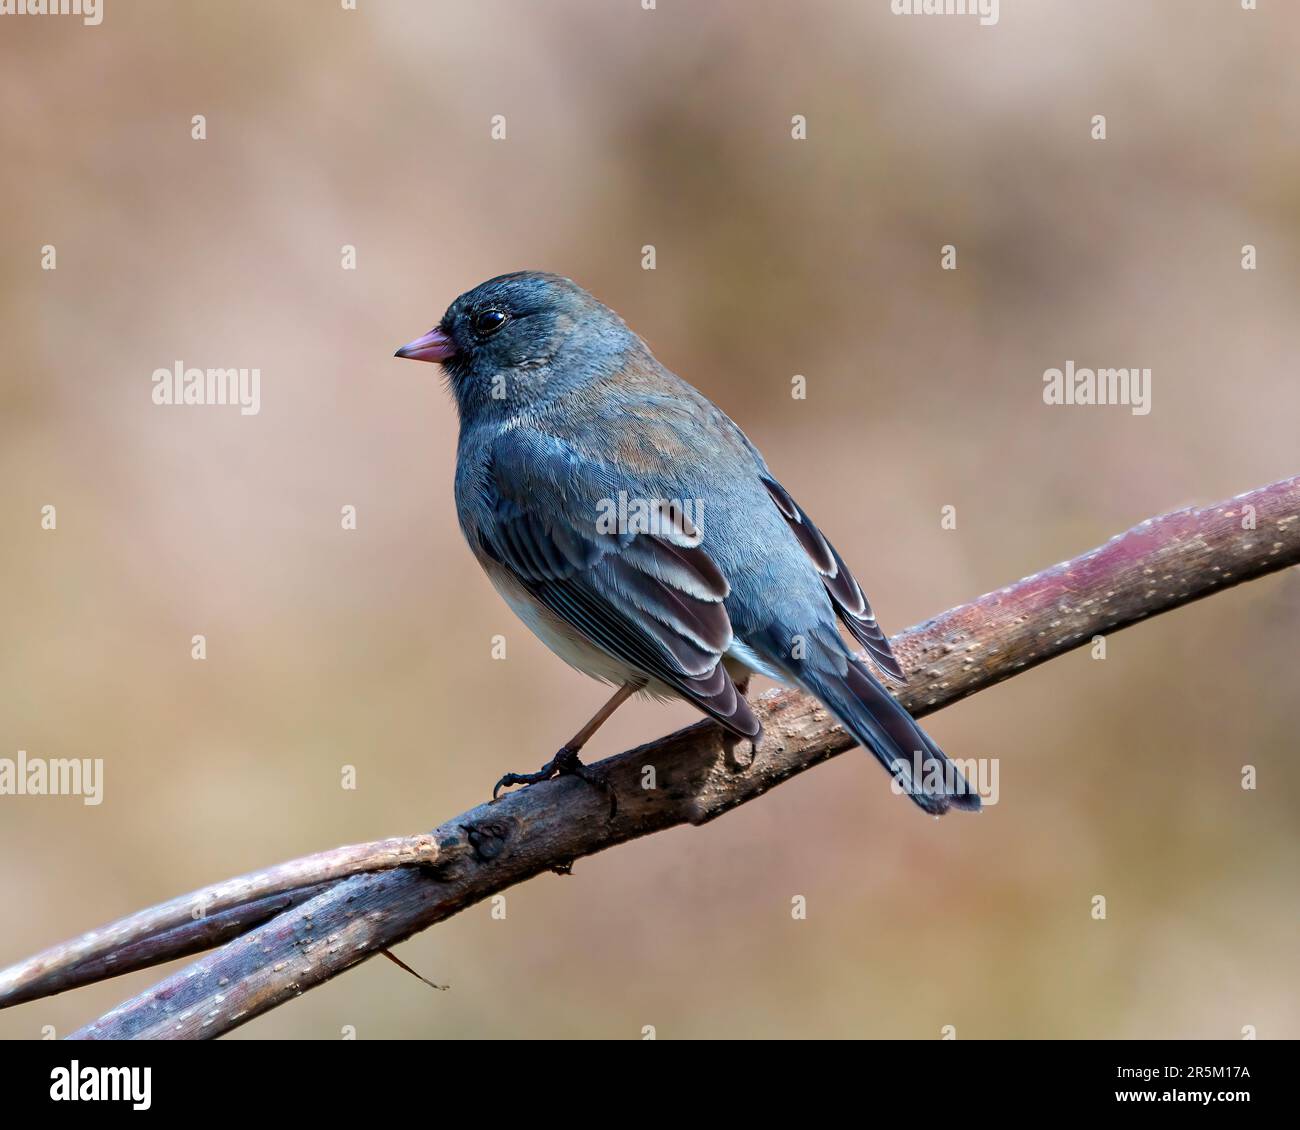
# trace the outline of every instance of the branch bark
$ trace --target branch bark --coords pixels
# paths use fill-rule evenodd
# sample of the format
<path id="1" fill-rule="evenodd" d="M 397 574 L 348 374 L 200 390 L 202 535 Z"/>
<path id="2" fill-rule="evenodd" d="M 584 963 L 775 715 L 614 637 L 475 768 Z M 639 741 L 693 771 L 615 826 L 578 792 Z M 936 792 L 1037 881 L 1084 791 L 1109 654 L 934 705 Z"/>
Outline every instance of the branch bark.
<path id="1" fill-rule="evenodd" d="M 703 722 L 600 763 L 618 794 L 618 811 L 611 820 L 605 796 L 581 782 L 566 778 L 530 788 L 461 814 L 433 831 L 436 860 L 379 872 L 360 866 L 350 878 L 294 888 L 295 904 L 73 1034 L 73 1038 L 210 1038 L 226 1032 L 467 907 L 546 870 L 567 871 L 576 859 L 676 825 L 705 823 L 854 745 L 822 705 L 795 690 L 768 691 L 755 705 L 767 733 L 758 753 L 729 743 L 714 724 Z M 1146 521 L 1095 550 L 950 610 L 893 638 L 892 645 L 910 680 L 898 697 L 915 716 L 928 714 L 1102 635 L 1300 561 L 1300 476 L 1265 486 L 1213 506 L 1181 510 Z M 84 947 L 54 963 L 58 976 L 40 980 L 57 948 L 0 975 L 0 1007 L 125 971 L 122 948 Z M 136 930 L 128 944 L 158 954 Z M 654 767 L 656 788 L 641 787 L 645 768 Z M 191 895 L 160 908 L 194 905 Z M 193 948 L 210 939 L 190 935 L 185 939 Z M 252 925 L 248 904 L 241 925 Z"/>

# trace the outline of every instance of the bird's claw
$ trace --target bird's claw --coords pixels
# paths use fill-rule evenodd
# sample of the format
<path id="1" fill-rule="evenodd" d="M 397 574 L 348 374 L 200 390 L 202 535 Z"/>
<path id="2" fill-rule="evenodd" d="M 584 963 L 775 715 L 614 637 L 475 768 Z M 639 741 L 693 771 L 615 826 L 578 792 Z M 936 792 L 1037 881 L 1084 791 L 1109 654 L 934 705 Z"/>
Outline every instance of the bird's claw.
<path id="1" fill-rule="evenodd" d="M 562 776 L 572 775 L 605 792 L 609 799 L 611 820 L 617 811 L 617 799 L 616 794 L 605 773 L 581 762 L 577 750 L 570 746 L 565 746 L 535 773 L 505 773 L 494 786 L 492 800 L 498 799 L 501 789 L 517 785 L 532 785 Z"/>

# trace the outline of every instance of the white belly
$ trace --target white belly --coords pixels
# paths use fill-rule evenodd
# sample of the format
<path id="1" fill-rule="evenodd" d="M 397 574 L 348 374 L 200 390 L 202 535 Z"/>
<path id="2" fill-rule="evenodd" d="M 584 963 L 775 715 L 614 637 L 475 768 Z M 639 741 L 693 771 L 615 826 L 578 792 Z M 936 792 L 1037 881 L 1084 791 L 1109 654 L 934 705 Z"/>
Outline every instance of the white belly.
<path id="1" fill-rule="evenodd" d="M 498 563 L 486 559 L 484 568 L 497 591 L 520 619 L 549 649 L 571 666 L 583 673 L 614 686 L 621 686 L 630 681 L 647 681 L 647 692 L 664 697 L 673 696 L 674 692 L 592 644 L 548 609 L 541 605 Z"/>
<path id="2" fill-rule="evenodd" d="M 480 558 L 483 568 L 496 589 L 522 622 L 554 653 L 578 671 L 616 687 L 634 681 L 646 683 L 642 693 L 661 699 L 682 697 L 670 686 L 606 653 L 533 598 L 505 568 L 489 558 Z M 784 676 L 762 661 L 741 641 L 734 640 L 723 659 L 733 679 L 742 680 L 751 672 L 758 672 L 783 683 Z"/>

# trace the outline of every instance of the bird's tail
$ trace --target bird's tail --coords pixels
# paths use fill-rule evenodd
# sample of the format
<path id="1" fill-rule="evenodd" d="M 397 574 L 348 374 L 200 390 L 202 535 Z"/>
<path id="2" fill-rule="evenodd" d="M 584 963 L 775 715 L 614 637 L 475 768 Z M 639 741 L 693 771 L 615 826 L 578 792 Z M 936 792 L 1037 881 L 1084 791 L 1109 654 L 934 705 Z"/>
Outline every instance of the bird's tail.
<path id="1" fill-rule="evenodd" d="M 800 682 L 835 714 L 846 729 L 884 765 L 901 788 L 924 810 L 938 816 L 951 809 L 980 811 L 980 798 L 962 774 L 895 699 L 887 693 L 860 661 L 851 660 L 843 676 L 806 668 L 800 672 Z"/>

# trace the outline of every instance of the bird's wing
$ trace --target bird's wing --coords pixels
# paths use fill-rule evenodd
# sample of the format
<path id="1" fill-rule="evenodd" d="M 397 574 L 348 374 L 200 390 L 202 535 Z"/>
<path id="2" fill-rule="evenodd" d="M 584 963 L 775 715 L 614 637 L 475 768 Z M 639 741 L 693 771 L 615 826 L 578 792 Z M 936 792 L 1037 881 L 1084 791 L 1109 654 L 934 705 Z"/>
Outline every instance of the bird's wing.
<path id="1" fill-rule="evenodd" d="M 851 635 L 865 648 L 877 667 L 899 682 L 906 682 L 905 675 L 893 654 L 887 638 L 880 628 L 864 592 L 838 553 L 789 494 L 777 481 L 765 475 L 762 480 L 772 499 L 788 523 L 820 574 L 840 618 Z"/>
<path id="2" fill-rule="evenodd" d="M 736 734 L 756 739 L 762 727 L 736 688 L 720 658 L 732 644 L 732 629 L 724 603 L 730 586 L 716 564 L 699 546 L 700 536 L 686 515 L 664 502 L 643 497 L 634 483 L 620 484 L 613 468 L 585 458 L 556 438 L 518 427 L 502 435 L 493 446 L 480 495 L 491 517 L 476 524 L 481 549 L 504 567 L 543 606 L 601 650 L 671 688 Z M 623 513 L 636 515 L 633 521 L 619 521 L 619 491 L 625 491 Z"/>

